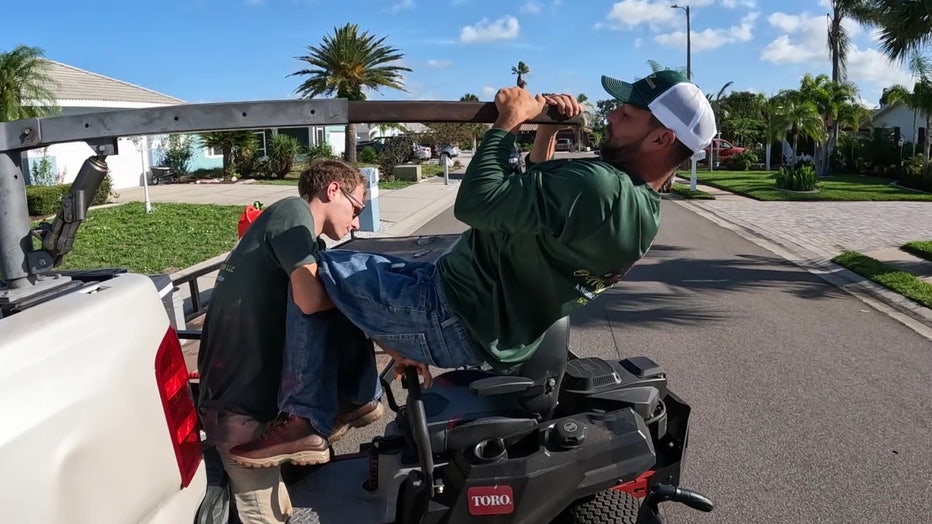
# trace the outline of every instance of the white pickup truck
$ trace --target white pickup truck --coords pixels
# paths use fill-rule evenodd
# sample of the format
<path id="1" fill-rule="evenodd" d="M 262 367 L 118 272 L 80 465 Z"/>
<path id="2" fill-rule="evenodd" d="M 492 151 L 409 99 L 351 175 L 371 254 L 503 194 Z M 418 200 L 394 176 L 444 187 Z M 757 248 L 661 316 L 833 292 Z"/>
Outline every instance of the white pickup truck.
<path id="1" fill-rule="evenodd" d="M 208 480 L 216 471 L 205 462 L 196 410 L 179 341 L 157 287 L 149 276 L 113 271 L 62 274 L 54 269 L 70 250 L 91 198 L 107 171 L 106 157 L 117 153 L 118 137 L 224 130 L 256 129 L 365 122 L 494 121 L 494 104 L 455 102 L 349 102 L 345 100 L 311 100 L 184 105 L 15 121 L 0 123 L 0 420 L 0 522 L 57 524 L 148 523 L 223 523 L 230 516 L 220 485 Z M 21 160 L 27 150 L 76 141 L 86 142 L 94 151 L 79 172 L 55 219 L 35 227 L 28 216 Z M 552 115 L 540 120 L 552 123 Z"/>

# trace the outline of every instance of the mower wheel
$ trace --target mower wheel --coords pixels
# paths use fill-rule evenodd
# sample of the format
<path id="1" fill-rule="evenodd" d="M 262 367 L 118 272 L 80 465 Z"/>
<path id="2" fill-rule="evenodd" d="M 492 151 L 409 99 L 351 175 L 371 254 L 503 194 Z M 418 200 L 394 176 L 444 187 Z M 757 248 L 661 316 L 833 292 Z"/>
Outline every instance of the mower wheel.
<path id="1" fill-rule="evenodd" d="M 634 524 L 637 519 L 639 508 L 639 501 L 626 493 L 618 490 L 607 490 L 576 500 L 555 519 L 551 524 Z"/>

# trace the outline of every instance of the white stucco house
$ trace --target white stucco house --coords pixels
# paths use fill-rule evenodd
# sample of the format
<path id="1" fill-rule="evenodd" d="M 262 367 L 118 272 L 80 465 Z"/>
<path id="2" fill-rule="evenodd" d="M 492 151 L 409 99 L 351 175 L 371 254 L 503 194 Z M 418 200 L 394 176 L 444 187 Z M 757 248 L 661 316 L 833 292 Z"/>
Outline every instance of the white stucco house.
<path id="1" fill-rule="evenodd" d="M 53 90 L 63 116 L 115 110 L 144 108 L 182 104 L 184 101 L 161 93 L 51 60 L 49 74 L 58 84 Z M 73 181 L 84 162 L 93 152 L 84 141 L 54 145 L 38 150 L 31 150 L 24 156 L 23 169 L 27 181 L 31 181 L 30 169 L 41 156 L 48 156 L 59 183 L 69 183 Z M 156 153 L 148 149 L 142 153 L 130 138 L 121 138 L 118 142 L 119 154 L 107 158 L 114 189 L 142 186 L 142 177 L 157 157 Z"/>
<path id="2" fill-rule="evenodd" d="M 63 116 L 127 109 L 136 109 L 184 104 L 185 101 L 156 91 L 50 60 L 49 76 L 58 84 L 52 89 Z M 143 186 L 143 177 L 151 167 L 160 165 L 166 141 L 164 136 L 119 138 L 118 154 L 107 158 L 114 189 Z M 73 181 L 84 162 L 93 152 L 84 141 L 54 145 L 24 154 L 22 169 L 27 183 L 33 183 L 31 172 L 33 166 L 44 156 L 49 160 L 58 183 L 69 183 Z M 307 147 L 326 141 L 337 155 L 342 155 L 344 148 L 345 126 L 335 125 L 256 130 L 260 155 L 266 155 L 272 135 L 287 134 L 295 137 L 302 146 Z M 204 147 L 197 140 L 189 167 L 191 171 L 204 168 L 217 168 L 222 166 L 222 152 Z"/>
<path id="3" fill-rule="evenodd" d="M 872 127 L 893 129 L 898 127 L 904 143 L 914 143 L 917 148 L 924 142 L 926 134 L 926 114 L 918 112 L 902 104 L 896 103 L 883 106 L 875 112 L 872 118 Z"/>

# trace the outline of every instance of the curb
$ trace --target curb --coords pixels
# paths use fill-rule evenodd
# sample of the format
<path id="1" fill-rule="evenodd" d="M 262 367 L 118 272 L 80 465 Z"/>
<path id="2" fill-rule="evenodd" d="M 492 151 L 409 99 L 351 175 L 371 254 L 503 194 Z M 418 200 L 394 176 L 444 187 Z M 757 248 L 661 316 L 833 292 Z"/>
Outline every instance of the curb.
<path id="1" fill-rule="evenodd" d="M 771 238 L 759 229 L 725 214 L 699 205 L 695 201 L 670 199 L 672 202 L 718 225 L 734 232 L 743 238 L 789 261 L 848 293 L 875 309 L 906 326 L 928 340 L 932 341 L 932 311 L 876 283 L 833 262 L 825 257 L 797 244 Z"/>
<path id="2" fill-rule="evenodd" d="M 425 207 L 392 225 L 387 231 L 376 233 L 373 237 L 400 237 L 409 236 L 424 225 L 445 211 L 454 204 L 458 191 L 459 181 L 450 184 L 441 186 L 441 190 L 446 193 Z"/>

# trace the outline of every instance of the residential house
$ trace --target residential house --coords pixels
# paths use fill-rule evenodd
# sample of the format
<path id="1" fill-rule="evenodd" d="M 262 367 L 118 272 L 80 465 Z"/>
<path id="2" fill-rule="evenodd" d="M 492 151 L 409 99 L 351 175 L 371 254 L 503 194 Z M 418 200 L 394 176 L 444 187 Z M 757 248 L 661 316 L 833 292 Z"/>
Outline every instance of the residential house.
<path id="1" fill-rule="evenodd" d="M 924 142 L 926 135 L 926 115 L 899 103 L 884 105 L 875 112 L 872 118 L 872 127 L 898 129 L 904 143 L 913 143 L 918 151 Z"/>
<path id="2" fill-rule="evenodd" d="M 135 109 L 185 104 L 183 100 L 126 82 L 50 60 L 49 76 L 56 82 L 53 91 L 63 116 L 127 109 Z M 118 154 L 107 158 L 114 189 L 143 186 L 143 174 L 148 173 L 151 167 L 161 165 L 167 141 L 165 136 L 140 136 L 118 138 Z M 31 171 L 41 157 L 47 157 L 58 183 L 69 183 L 73 181 L 84 162 L 93 152 L 85 142 L 72 142 L 29 151 L 23 157 L 22 168 L 27 183 L 33 183 Z M 307 147 L 324 142 L 330 143 L 335 155 L 343 155 L 345 128 L 341 125 L 257 130 L 260 156 L 266 154 L 272 136 L 279 133 L 294 136 L 302 146 Z M 222 152 L 203 147 L 195 134 L 194 150 L 189 170 L 222 167 Z"/>
<path id="3" fill-rule="evenodd" d="M 124 109 L 136 109 L 181 104 L 182 100 L 151 90 L 51 60 L 49 74 L 56 83 L 53 92 L 61 109 L 61 115 L 66 116 Z M 107 158 L 114 189 L 138 186 L 142 184 L 142 176 L 155 159 L 155 155 L 147 146 L 149 140 L 138 136 L 135 143 L 130 136 L 118 140 L 118 154 Z M 31 183 L 31 169 L 43 155 L 48 158 L 59 183 L 69 183 L 73 181 L 86 159 L 94 153 L 84 141 L 52 145 L 41 149 L 28 151 L 23 157 L 22 167 L 26 180 Z"/>

